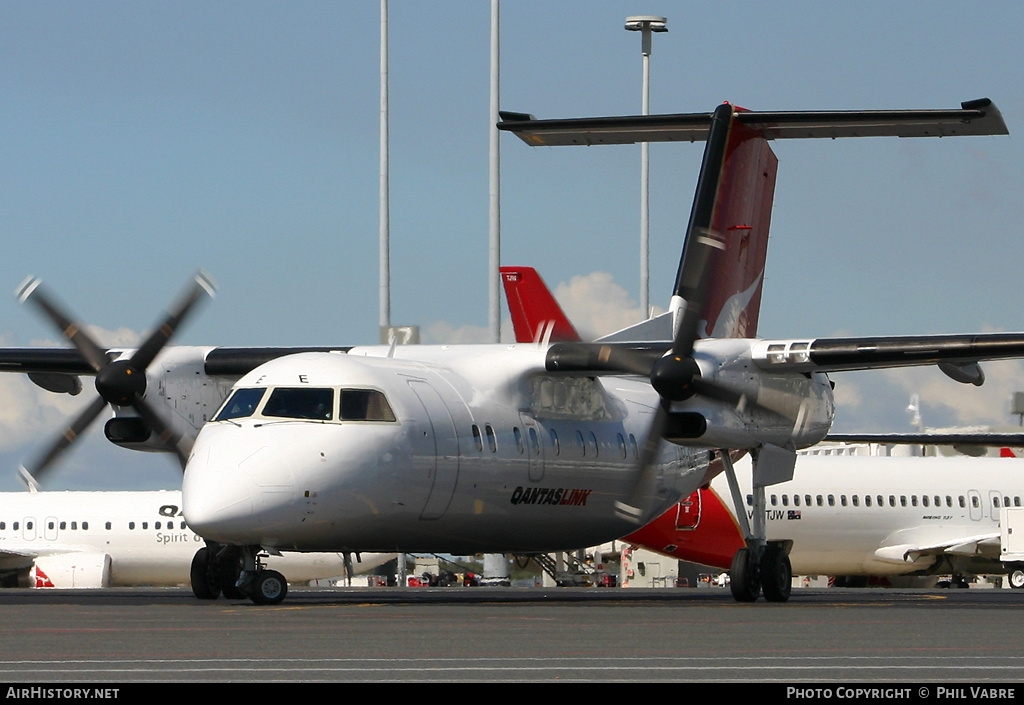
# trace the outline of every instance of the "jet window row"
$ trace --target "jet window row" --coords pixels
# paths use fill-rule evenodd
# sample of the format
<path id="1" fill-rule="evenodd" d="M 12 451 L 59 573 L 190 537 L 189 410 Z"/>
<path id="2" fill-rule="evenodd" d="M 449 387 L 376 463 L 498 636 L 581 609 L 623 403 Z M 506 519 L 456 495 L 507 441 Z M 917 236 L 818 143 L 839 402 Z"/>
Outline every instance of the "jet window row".
<path id="1" fill-rule="evenodd" d="M 158 521 L 154 523 L 153 528 L 156 530 L 164 529 L 169 530 L 176 530 L 175 522 L 171 521 L 164 523 Z M 149 522 L 144 521 L 139 523 L 139 528 L 146 531 L 149 527 Z M 128 530 L 136 530 L 136 522 L 130 521 L 128 524 Z M 180 524 L 177 528 L 183 530 L 187 529 L 185 520 L 181 520 Z M 109 530 L 110 526 L 108 521 L 107 527 Z"/>
<path id="2" fill-rule="evenodd" d="M 66 530 L 70 527 L 71 530 L 79 530 L 79 522 L 75 521 L 70 522 L 62 521 L 58 523 L 60 530 Z M 25 530 L 34 530 L 34 520 L 25 520 Z M 16 531 L 20 530 L 21 524 L 18 520 L 11 523 L 11 530 Z M 58 526 L 56 522 L 50 521 L 47 525 L 47 530 L 53 530 Z M 81 524 L 81 530 L 89 530 L 89 522 L 84 521 Z M 0 531 L 7 529 L 7 521 L 0 521 Z M 106 528 L 110 529 L 109 522 Z"/>
<path id="3" fill-rule="evenodd" d="M 78 521 L 59 521 L 48 521 L 46 529 L 50 531 L 57 529 L 62 531 L 69 530 L 75 531 L 80 529 L 84 531 L 89 530 L 89 521 L 82 521 L 80 526 Z M 158 521 L 153 524 L 153 528 L 159 530 L 163 528 L 169 530 L 175 529 L 175 522 L 171 521 L 163 522 Z M 13 521 L 11 525 L 11 530 L 16 531 L 20 530 L 22 524 L 18 521 Z M 25 530 L 34 530 L 34 520 L 26 520 Z M 149 521 L 139 523 L 140 529 L 149 529 Z M 0 521 L 0 531 L 7 530 L 7 521 Z M 103 527 L 107 530 L 112 530 L 112 522 L 107 521 Z M 130 521 L 127 526 L 131 530 L 136 529 L 136 522 Z M 182 530 L 186 529 L 186 522 L 182 519 L 178 528 Z"/>
<path id="4" fill-rule="evenodd" d="M 968 498 L 962 495 L 958 496 L 955 502 L 953 496 L 904 495 L 889 495 L 887 499 L 882 495 L 863 495 L 852 495 L 848 498 L 846 494 L 838 496 L 838 506 L 891 507 L 944 507 L 953 508 L 955 503 L 960 508 L 968 508 Z M 780 495 L 769 495 L 769 505 L 774 506 L 793 507 L 808 506 L 827 506 L 832 507 L 837 505 L 837 497 L 831 494 L 827 495 L 788 495 Z M 1010 497 L 1006 496 L 1002 498 L 1002 507 L 1022 507 L 1021 496 Z M 972 495 L 969 499 L 971 507 L 977 509 L 982 505 L 979 497 Z M 1001 504 L 999 495 L 992 498 L 994 508 L 999 508 Z M 747 495 L 747 506 L 753 506 L 753 495 Z"/>
<path id="5" fill-rule="evenodd" d="M 267 418 L 330 421 L 337 419 L 343 421 L 370 421 L 395 422 L 396 418 L 384 394 L 376 389 L 341 389 L 314 387 L 278 387 L 274 388 L 242 388 L 234 390 L 213 420 L 220 421 L 259 416 Z"/>
<path id="6" fill-rule="evenodd" d="M 531 455 L 541 456 L 541 442 L 537 429 L 532 426 L 528 427 L 526 437 L 518 426 L 513 426 L 513 434 L 518 454 L 525 454 L 528 445 Z M 600 445 L 594 432 L 590 431 L 585 438 L 581 431 L 575 430 L 575 450 L 580 457 L 598 457 L 600 453 Z M 484 424 L 483 435 L 478 424 L 473 424 L 471 428 L 477 452 L 483 452 L 485 440 L 490 453 L 497 453 L 497 438 L 491 424 Z M 629 446 L 622 433 L 616 433 L 616 447 L 621 458 L 625 459 L 631 449 L 634 458 L 638 458 L 638 446 L 634 434 L 628 434 Z M 555 456 L 561 456 L 562 446 L 556 429 L 550 427 L 548 431 L 550 444 Z"/>

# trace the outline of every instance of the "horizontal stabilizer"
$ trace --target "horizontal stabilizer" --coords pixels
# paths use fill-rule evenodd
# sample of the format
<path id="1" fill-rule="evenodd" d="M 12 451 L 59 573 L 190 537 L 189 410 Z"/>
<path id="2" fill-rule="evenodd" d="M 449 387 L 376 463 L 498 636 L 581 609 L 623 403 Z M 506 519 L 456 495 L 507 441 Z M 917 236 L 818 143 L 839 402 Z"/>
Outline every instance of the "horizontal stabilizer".
<path id="1" fill-rule="evenodd" d="M 930 137 L 1008 134 L 1008 129 L 998 109 L 988 98 L 961 103 L 961 109 L 939 110 L 788 111 L 736 111 L 735 118 L 740 124 L 759 132 L 768 140 L 884 136 L 909 137 Z M 676 141 L 692 142 L 706 140 L 713 113 L 703 113 L 539 120 L 522 113 L 501 112 L 498 129 L 515 133 L 530 146 L 589 145 Z"/>

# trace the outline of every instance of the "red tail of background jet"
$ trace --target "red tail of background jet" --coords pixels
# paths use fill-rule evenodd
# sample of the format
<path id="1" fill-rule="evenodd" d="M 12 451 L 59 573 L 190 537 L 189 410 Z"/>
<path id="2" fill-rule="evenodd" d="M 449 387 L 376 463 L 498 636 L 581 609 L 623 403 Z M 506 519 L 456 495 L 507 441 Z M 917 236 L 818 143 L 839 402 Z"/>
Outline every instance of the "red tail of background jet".
<path id="1" fill-rule="evenodd" d="M 535 269 L 530 267 L 501 267 L 500 270 L 517 342 L 539 342 L 546 339 L 552 342 L 576 342 L 581 340 L 577 332 Z"/>

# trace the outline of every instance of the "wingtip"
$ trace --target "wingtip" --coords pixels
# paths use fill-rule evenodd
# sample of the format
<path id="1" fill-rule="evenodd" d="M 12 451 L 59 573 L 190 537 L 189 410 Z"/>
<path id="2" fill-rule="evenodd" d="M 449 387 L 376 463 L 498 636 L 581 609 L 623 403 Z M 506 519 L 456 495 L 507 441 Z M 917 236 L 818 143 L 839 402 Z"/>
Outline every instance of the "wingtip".
<path id="1" fill-rule="evenodd" d="M 42 282 L 42 280 L 34 275 L 30 275 L 16 288 L 15 295 L 18 301 L 23 304 L 32 294 Z"/>
<path id="2" fill-rule="evenodd" d="M 199 269 L 196 274 L 194 279 L 197 284 L 205 290 L 208 295 L 212 298 L 216 295 L 217 285 L 215 280 L 210 273 L 203 269 Z"/>
<path id="3" fill-rule="evenodd" d="M 641 514 L 641 510 L 623 502 L 615 501 L 614 506 L 616 515 L 621 518 L 636 524 L 640 524 Z"/>
<path id="4" fill-rule="evenodd" d="M 27 486 L 28 490 L 32 493 L 38 492 L 41 488 L 38 482 L 30 472 L 26 469 L 24 465 L 20 465 L 18 469 L 19 476 Z"/>

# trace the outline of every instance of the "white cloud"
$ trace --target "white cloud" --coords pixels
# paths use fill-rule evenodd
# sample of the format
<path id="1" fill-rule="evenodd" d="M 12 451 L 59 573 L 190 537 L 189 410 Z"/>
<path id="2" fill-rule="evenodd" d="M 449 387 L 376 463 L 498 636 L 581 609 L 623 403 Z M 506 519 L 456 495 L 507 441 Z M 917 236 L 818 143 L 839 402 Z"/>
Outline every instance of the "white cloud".
<path id="1" fill-rule="evenodd" d="M 642 310 L 624 288 L 615 283 L 611 274 L 599 271 L 586 275 L 575 276 L 567 283 L 561 283 L 555 288 L 554 295 L 583 339 L 587 340 L 608 334 L 639 322 L 646 318 Z M 656 314 L 663 310 L 657 309 Z"/>

